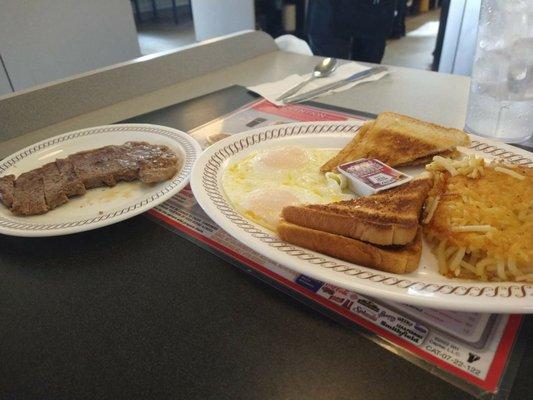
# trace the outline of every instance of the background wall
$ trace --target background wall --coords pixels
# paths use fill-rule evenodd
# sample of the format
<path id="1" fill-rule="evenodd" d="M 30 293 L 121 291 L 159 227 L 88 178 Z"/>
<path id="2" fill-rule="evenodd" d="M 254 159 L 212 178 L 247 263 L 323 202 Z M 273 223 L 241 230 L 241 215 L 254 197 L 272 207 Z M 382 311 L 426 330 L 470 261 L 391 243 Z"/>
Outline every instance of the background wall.
<path id="1" fill-rule="evenodd" d="M 0 95 L 12 92 L 11 84 L 10 83 L 4 66 L 1 59 L 0 60 Z"/>
<path id="2" fill-rule="evenodd" d="M 196 39 L 200 41 L 244 30 L 255 29 L 254 0 L 191 0 Z"/>
<path id="3" fill-rule="evenodd" d="M 130 1 L 123 0 L 0 0 L 0 53 L 15 90 L 19 90 L 100 67 L 136 58 L 140 54 Z M 4 87 L 0 82 L 0 90 Z"/>

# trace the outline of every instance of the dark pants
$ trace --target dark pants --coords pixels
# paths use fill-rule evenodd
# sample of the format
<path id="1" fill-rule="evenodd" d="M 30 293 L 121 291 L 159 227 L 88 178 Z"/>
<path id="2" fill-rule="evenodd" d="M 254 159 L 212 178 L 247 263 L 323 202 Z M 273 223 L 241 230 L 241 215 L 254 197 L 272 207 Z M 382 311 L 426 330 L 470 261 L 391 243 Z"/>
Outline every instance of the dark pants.
<path id="1" fill-rule="evenodd" d="M 361 38 L 353 37 L 350 39 L 326 37 L 322 36 L 309 35 L 309 43 L 312 50 L 315 55 L 353 60 L 374 63 L 380 63 L 382 59 L 385 50 L 386 42 L 386 38 Z"/>
<path id="2" fill-rule="evenodd" d="M 394 14 L 395 0 L 309 0 L 306 31 L 312 50 L 317 55 L 377 63 L 381 62 L 386 44 L 386 39 L 391 32 Z"/>

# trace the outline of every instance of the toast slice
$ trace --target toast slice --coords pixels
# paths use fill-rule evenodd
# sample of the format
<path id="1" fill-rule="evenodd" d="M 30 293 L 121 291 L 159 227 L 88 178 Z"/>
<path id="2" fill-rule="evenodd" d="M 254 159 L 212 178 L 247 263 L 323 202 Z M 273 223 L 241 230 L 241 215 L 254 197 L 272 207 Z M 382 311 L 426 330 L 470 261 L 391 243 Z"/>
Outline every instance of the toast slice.
<path id="1" fill-rule="evenodd" d="M 361 126 L 352 140 L 331 159 L 326 162 L 320 169 L 321 172 L 336 171 L 336 167 L 344 162 L 353 161 L 364 157 L 363 147 L 367 134 L 374 124 L 376 120 L 371 120 L 366 122 Z"/>
<path id="2" fill-rule="evenodd" d="M 457 146 L 464 146 L 469 144 L 469 135 L 458 129 L 444 127 L 392 112 L 384 112 L 379 115 L 375 121 L 371 121 L 362 126 L 357 135 L 340 152 L 321 167 L 321 172 L 334 171 L 338 165 L 363 158 L 375 158 L 391 166 L 416 165 L 424 162 L 432 156 L 445 152 L 455 150 Z"/>
<path id="3" fill-rule="evenodd" d="M 429 177 L 424 176 L 397 187 L 369 196 L 361 197 L 351 200 L 321 205 L 316 204 L 312 205 L 286 206 L 282 211 L 282 218 L 288 222 L 309 228 L 327 232 L 380 245 L 402 245 L 412 242 L 417 233 L 421 210 L 428 193 L 432 186 L 432 181 Z"/>
<path id="4" fill-rule="evenodd" d="M 419 229 L 411 243 L 404 246 L 390 246 L 386 247 L 378 246 L 358 240 L 293 224 L 282 220 L 277 228 L 280 238 L 286 242 L 356 264 L 392 273 L 400 274 L 412 272 L 418 267 L 422 249 L 421 234 Z"/>
<path id="5" fill-rule="evenodd" d="M 437 154 L 433 154 L 423 157 L 414 160 L 406 163 L 397 165 L 398 167 L 411 166 L 415 166 L 424 165 L 428 164 L 432 162 L 435 155 L 437 155 L 448 158 L 454 159 L 460 157 L 460 153 L 458 150 L 454 149 L 452 150 L 448 150 Z"/>

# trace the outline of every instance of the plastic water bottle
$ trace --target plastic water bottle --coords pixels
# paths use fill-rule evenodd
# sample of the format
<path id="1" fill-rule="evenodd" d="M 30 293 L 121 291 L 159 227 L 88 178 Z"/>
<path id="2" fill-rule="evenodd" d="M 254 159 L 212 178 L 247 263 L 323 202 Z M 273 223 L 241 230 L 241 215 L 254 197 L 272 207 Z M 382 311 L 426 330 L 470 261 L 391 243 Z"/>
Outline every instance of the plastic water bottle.
<path id="1" fill-rule="evenodd" d="M 492 137 L 505 142 L 516 143 L 528 140 L 533 134 L 533 0 L 482 0 L 475 58 L 473 67 L 465 130 L 481 136 Z"/>

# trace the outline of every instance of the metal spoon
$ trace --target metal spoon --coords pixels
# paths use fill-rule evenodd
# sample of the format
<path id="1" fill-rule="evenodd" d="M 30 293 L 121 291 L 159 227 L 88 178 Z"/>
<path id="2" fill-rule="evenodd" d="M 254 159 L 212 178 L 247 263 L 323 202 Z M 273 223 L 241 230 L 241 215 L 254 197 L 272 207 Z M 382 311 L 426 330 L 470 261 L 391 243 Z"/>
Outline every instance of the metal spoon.
<path id="1" fill-rule="evenodd" d="M 325 58 L 315 66 L 312 75 L 308 79 L 304 81 L 292 88 L 281 94 L 275 101 L 280 101 L 296 93 L 306 85 L 313 80 L 317 78 L 323 78 L 328 76 L 332 74 L 336 70 L 337 66 L 337 59 L 333 58 Z"/>

